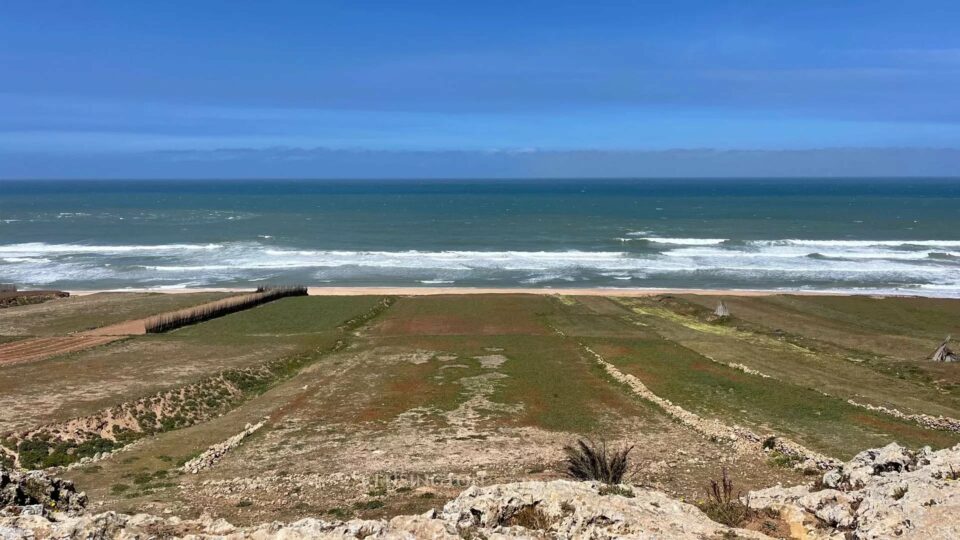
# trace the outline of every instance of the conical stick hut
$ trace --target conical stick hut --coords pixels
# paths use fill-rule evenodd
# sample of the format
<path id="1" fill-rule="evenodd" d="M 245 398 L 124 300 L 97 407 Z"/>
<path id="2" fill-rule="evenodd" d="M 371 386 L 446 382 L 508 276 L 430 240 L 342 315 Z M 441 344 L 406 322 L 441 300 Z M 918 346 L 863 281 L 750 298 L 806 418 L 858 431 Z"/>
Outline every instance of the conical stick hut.
<path id="1" fill-rule="evenodd" d="M 960 361 L 960 358 L 950 349 L 949 344 L 952 336 L 948 336 L 939 346 L 932 355 L 931 360 L 935 362 L 955 362 Z"/>

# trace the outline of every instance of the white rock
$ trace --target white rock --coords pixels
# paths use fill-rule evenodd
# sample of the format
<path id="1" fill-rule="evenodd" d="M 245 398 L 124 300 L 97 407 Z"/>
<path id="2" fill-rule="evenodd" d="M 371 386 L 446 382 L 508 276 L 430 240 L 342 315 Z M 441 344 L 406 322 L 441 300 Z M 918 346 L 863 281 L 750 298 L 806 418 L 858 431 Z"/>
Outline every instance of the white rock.
<path id="1" fill-rule="evenodd" d="M 812 538 L 827 538 L 847 533 L 855 539 L 916 538 L 960 538 L 960 480 L 951 480 L 952 471 L 960 472 L 960 445 L 935 452 L 925 449 L 915 454 L 895 443 L 885 447 L 861 452 L 850 461 L 823 476 L 823 483 L 828 489 L 815 490 L 809 487 L 773 488 L 752 492 L 748 496 L 748 504 L 755 509 L 770 508 L 795 516 L 794 526 L 808 521 L 816 526 L 808 535 Z"/>

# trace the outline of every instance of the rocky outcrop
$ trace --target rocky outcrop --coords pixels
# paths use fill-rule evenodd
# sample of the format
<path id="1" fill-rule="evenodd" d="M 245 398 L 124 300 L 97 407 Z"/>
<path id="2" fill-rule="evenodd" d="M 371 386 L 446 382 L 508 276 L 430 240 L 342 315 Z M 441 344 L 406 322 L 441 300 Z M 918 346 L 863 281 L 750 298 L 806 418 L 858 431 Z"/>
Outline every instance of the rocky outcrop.
<path id="1" fill-rule="evenodd" d="M 751 508 L 777 510 L 796 527 L 804 529 L 809 538 L 835 538 L 876 539 L 897 537 L 902 538 L 960 538 L 960 446 L 933 452 L 928 447 L 915 453 L 895 444 L 891 444 L 883 448 L 864 451 L 845 464 L 824 474 L 821 481 L 814 487 L 801 486 L 790 488 L 775 487 L 750 493 L 744 500 Z"/>
<path id="2" fill-rule="evenodd" d="M 469 488 L 439 510 L 420 515 L 397 516 L 389 520 L 328 521 L 310 518 L 291 523 L 276 522 L 241 528 L 207 517 L 192 521 L 140 514 L 133 516 L 109 512 L 96 515 L 79 515 L 86 499 L 68 483 L 38 473 L 0 472 L 0 519 L 0 540 L 11 538 L 107 538 L 284 539 L 427 538 L 587 538 L 601 540 L 620 538 L 669 539 L 768 538 L 759 532 L 729 528 L 709 520 L 699 509 L 654 490 L 632 486 L 611 487 L 596 483 L 564 481 L 515 483 Z M 751 492 L 743 500 L 752 509 L 778 512 L 789 524 L 794 537 L 812 539 L 960 538 L 960 446 L 933 452 L 929 447 L 914 453 L 894 443 L 882 448 L 864 451 L 848 462 L 825 473 L 815 486 L 777 487 Z"/>
<path id="3" fill-rule="evenodd" d="M 23 471 L 11 470 L 0 467 L 0 516 L 28 514 L 40 514 L 51 511 L 74 513 L 82 511 L 86 505 L 86 497 L 84 493 L 76 491 L 72 482 L 49 476 L 39 471 Z"/>
<path id="4" fill-rule="evenodd" d="M 28 515 L 0 519 L 0 537 L 75 538 L 137 538 L 161 537 L 174 538 L 190 536 L 199 539 L 225 538 L 230 539 L 352 539 L 356 538 L 399 539 L 425 538 L 450 540 L 468 537 L 499 538 L 587 538 L 599 540 L 622 538 L 678 539 L 735 537 L 746 539 L 767 539 L 765 535 L 751 531 L 727 528 L 710 520 L 694 506 L 672 499 L 660 492 L 622 485 L 617 494 L 606 494 L 601 484 L 566 481 L 548 482 L 529 482 L 470 488 L 440 510 L 421 515 L 396 517 L 390 520 L 357 520 L 333 522 L 310 518 L 291 523 L 272 523 L 243 528 L 233 526 L 225 521 L 207 518 L 191 521 L 145 515 L 132 516 L 114 513 L 105 513 L 93 516 L 51 517 Z"/>

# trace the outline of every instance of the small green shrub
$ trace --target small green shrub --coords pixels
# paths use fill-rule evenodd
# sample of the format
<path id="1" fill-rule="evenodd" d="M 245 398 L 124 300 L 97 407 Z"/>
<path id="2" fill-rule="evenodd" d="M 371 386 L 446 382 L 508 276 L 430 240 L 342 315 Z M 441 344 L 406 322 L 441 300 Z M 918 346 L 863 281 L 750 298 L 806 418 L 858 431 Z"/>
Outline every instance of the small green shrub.
<path id="1" fill-rule="evenodd" d="M 353 514 L 348 510 L 342 508 L 336 507 L 330 509 L 325 512 L 339 520 L 345 520 L 349 519 Z"/>
<path id="2" fill-rule="evenodd" d="M 798 457 L 780 453 L 781 452 L 772 452 L 770 455 L 770 461 L 773 465 L 784 468 L 792 468 L 801 461 Z"/>
<path id="3" fill-rule="evenodd" d="M 627 498 L 631 498 L 636 497 L 634 493 L 631 489 L 617 485 L 606 485 L 601 487 L 598 491 L 601 496 L 614 495 L 622 496 Z"/>
<path id="4" fill-rule="evenodd" d="M 141 485 L 147 484 L 154 480 L 154 474 L 147 472 L 141 472 L 136 474 L 133 478 L 134 484 Z"/>
<path id="5" fill-rule="evenodd" d="M 372 510 L 384 507 L 384 502 L 378 499 L 373 500 L 365 501 L 359 501 L 353 504 L 353 508 L 357 510 Z"/>

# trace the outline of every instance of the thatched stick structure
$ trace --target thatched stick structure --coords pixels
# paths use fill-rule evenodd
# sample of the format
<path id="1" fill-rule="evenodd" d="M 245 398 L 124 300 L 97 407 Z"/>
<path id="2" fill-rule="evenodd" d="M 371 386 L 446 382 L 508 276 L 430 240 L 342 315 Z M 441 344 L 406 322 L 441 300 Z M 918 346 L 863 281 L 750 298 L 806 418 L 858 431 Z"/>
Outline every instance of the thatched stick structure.
<path id="1" fill-rule="evenodd" d="M 307 287 L 292 287 L 258 288 L 257 292 L 249 294 L 231 297 L 201 305 L 151 317 L 145 320 L 146 333 L 161 333 L 185 326 L 201 322 L 254 307 L 271 301 L 290 296 L 302 296 L 307 295 Z"/>
<path id="2" fill-rule="evenodd" d="M 955 362 L 960 361 L 960 358 L 950 349 L 949 344 L 952 336 L 947 336 L 946 338 L 939 346 L 932 355 L 931 360 L 935 362 Z"/>
<path id="3" fill-rule="evenodd" d="M 714 312 L 715 316 L 719 318 L 730 317 L 730 310 L 722 300 L 720 300 L 718 305 Z"/>

